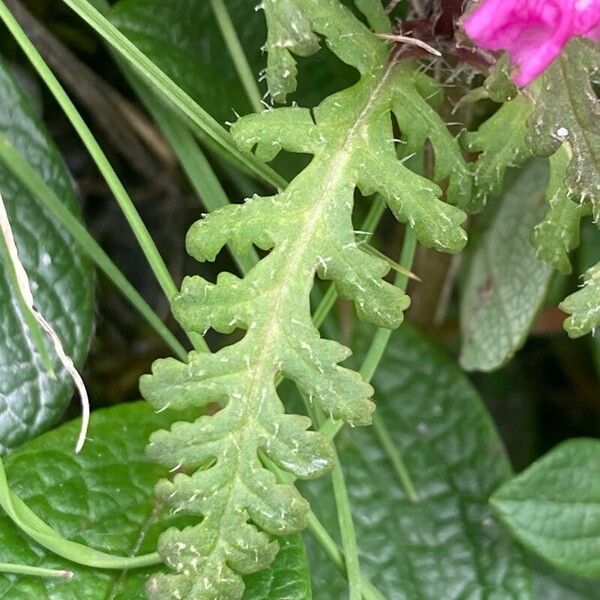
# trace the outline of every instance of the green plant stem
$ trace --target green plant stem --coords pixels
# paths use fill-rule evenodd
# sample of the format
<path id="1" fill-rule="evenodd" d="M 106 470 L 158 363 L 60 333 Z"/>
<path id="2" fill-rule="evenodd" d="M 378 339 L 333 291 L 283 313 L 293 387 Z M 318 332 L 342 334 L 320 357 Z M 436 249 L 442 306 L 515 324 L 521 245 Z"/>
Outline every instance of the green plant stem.
<path id="1" fill-rule="evenodd" d="M 40 545 L 60 556 L 77 564 L 102 569 L 131 569 L 159 564 L 161 560 L 158 553 L 154 553 L 135 557 L 124 557 L 108 554 L 81 544 L 67 540 L 61 536 L 41 519 L 15 494 L 9 489 L 5 471 L 2 461 L 0 459 L 0 506 L 17 527 Z"/>
<path id="2" fill-rule="evenodd" d="M 362 596 L 362 579 L 358 547 L 350 502 L 341 462 L 334 443 L 332 443 L 334 458 L 334 464 L 332 472 L 332 483 L 338 521 L 342 542 L 344 561 L 344 573 L 349 585 L 349 600 L 360 600 Z M 310 402 L 305 394 L 301 392 L 306 409 L 311 419 L 316 425 L 321 426 L 325 419 L 321 410 Z"/>
<path id="3" fill-rule="evenodd" d="M 263 109 L 261 93 L 246 56 L 226 6 L 223 0 L 211 0 L 211 5 L 222 35 L 248 98 L 255 112 L 261 112 Z"/>
<path id="4" fill-rule="evenodd" d="M 101 148 L 83 119 L 60 83 L 10 12 L 2 0 L 0 0 L 0 17 L 24 53 L 59 104 L 81 139 L 113 193 L 158 281 L 169 300 L 178 292 L 174 282 L 151 237 L 133 203 Z"/>
<path id="5" fill-rule="evenodd" d="M 360 600 L 362 596 L 362 580 L 358 547 L 350 502 L 341 462 L 334 443 L 332 443 L 334 458 L 334 464 L 332 472 L 332 482 L 337 515 L 342 542 L 345 574 L 349 585 L 349 600 Z M 321 410 L 310 402 L 305 394 L 301 392 L 304 403 L 311 420 L 320 427 L 325 419 Z M 285 480 L 284 475 L 279 475 L 280 479 Z"/>
<path id="6" fill-rule="evenodd" d="M 50 569 L 46 568 L 24 565 L 8 563 L 0 563 L 0 572 L 5 573 L 10 573 L 20 575 L 48 578 L 55 578 L 70 579 L 73 575 L 72 571 Z"/>
<path id="7" fill-rule="evenodd" d="M 168 107 L 140 77 L 133 68 L 121 55 L 113 52 L 114 57 L 128 81 L 153 118 L 174 151 L 190 183 L 209 213 L 229 204 L 229 200 L 218 178 L 190 130 L 186 121 L 177 113 Z M 246 256 L 235 252 L 228 246 L 234 260 L 243 274 L 247 273 L 258 261 L 258 255 L 252 248 Z M 99 10 L 106 14 L 110 8 L 103 0 L 99 0 Z M 241 46 L 242 58 L 245 60 Z"/>
<path id="8" fill-rule="evenodd" d="M 209 213 L 229 204 L 229 200 L 218 178 L 191 132 L 180 116 L 171 110 L 155 96 L 131 69 L 130 64 L 122 63 L 122 68 L 127 78 L 165 136 L 175 153 L 190 183 Z M 257 113 L 262 110 L 261 95 L 227 9 L 222 0 L 211 0 L 214 13 L 229 51 L 253 108 Z M 241 272 L 245 275 L 260 259 L 253 248 L 246 254 L 237 253 L 228 245 L 231 254 Z"/>
<path id="9" fill-rule="evenodd" d="M 362 580 L 356 535 L 348 493 L 340 460 L 334 447 L 335 465 L 332 472 L 332 480 L 338 518 L 345 560 L 345 565 L 349 587 L 349 600 L 360 600 L 362 596 Z"/>
<path id="10" fill-rule="evenodd" d="M 378 328 L 361 367 L 359 371 L 365 380 L 370 382 L 384 354 L 393 331 L 382 328 Z M 406 232 L 400 259 L 400 263 L 408 272 L 412 268 L 417 242 L 415 234 L 410 227 L 406 227 Z M 343 426 L 342 421 L 327 420 L 320 430 L 324 434 L 331 439 L 334 439 Z M 405 291 L 408 281 L 408 277 L 402 273 L 398 273 L 394 283 Z"/>
<path id="11" fill-rule="evenodd" d="M 308 519 L 308 529 L 312 535 L 342 575 L 346 576 L 346 567 L 344 555 L 340 550 L 325 528 L 318 519 L 314 513 L 310 512 Z M 384 596 L 366 579 L 362 577 L 361 582 L 361 595 L 364 600 L 385 600 Z"/>
<path id="12" fill-rule="evenodd" d="M 285 181 L 272 169 L 259 160 L 252 154 L 241 151 L 237 146 L 228 132 L 126 37 L 86 0 L 62 0 L 69 7 L 128 61 L 151 83 L 154 89 L 172 102 L 202 131 L 215 141 L 240 163 L 251 169 L 254 173 L 277 188 L 285 187 Z"/>
<path id="13" fill-rule="evenodd" d="M 370 381 L 375 373 L 384 354 L 392 334 L 392 330 L 379 328 L 376 333 L 362 365 L 360 369 L 360 373 L 366 381 Z M 406 227 L 404 240 L 399 263 L 410 272 L 414 259 L 417 243 L 416 237 L 414 232 L 411 227 Z M 408 283 L 408 276 L 402 273 L 398 273 L 395 280 L 395 285 L 405 291 Z"/>
<path id="14" fill-rule="evenodd" d="M 402 486 L 403 486 L 409 499 L 413 502 L 419 502 L 419 497 L 407 467 L 402 456 L 393 440 L 387 427 L 379 414 L 374 414 L 373 419 L 372 426 L 381 445 L 387 454 L 398 477 Z"/>
<path id="15" fill-rule="evenodd" d="M 184 348 L 173 334 L 112 261 L 83 225 L 58 198 L 52 189 L 48 186 L 15 148 L 10 141 L 4 134 L 0 133 L 0 160 L 12 173 L 61 224 L 98 267 L 173 351 L 183 360 L 187 360 L 187 354 Z"/>
<path id="16" fill-rule="evenodd" d="M 336 452 L 336 462 L 332 474 L 332 480 L 345 558 L 343 565 L 347 573 L 350 600 L 356 600 L 365 596 L 360 571 L 360 565 L 354 525 L 348 494 L 340 461 Z M 377 413 L 373 418 L 373 428 L 380 443 L 387 453 L 408 496 L 413 501 L 417 501 L 418 497 L 414 485 L 400 453 L 396 447 L 383 421 Z M 392 333 L 391 330 L 380 328 L 376 333 L 360 372 L 367 381 L 371 380 L 383 356 Z M 413 264 L 417 241 L 412 229 L 407 226 L 399 263 L 409 272 Z M 331 545 L 337 549 L 334 542 L 329 543 L 318 526 L 309 521 L 309 527 L 314 526 L 321 544 L 330 557 L 336 560 Z M 384 209 L 374 205 L 365 222 L 365 231 L 371 231 L 370 227 L 375 226 Z M 319 429 L 333 439 L 342 426 L 342 423 L 329 420 Z M 404 291 L 408 283 L 408 275 L 399 272 L 394 283 Z M 335 301 L 335 292 L 331 287 L 328 291 L 333 299 L 324 298 L 323 306 Z M 317 414 L 317 422 L 320 426 L 323 422 L 322 416 Z"/>
<path id="17" fill-rule="evenodd" d="M 314 513 L 310 511 L 308 517 L 308 529 L 315 539 L 344 577 L 348 579 L 345 554 L 338 547 L 325 528 Z M 296 478 L 288 472 L 283 470 L 261 453 L 261 459 L 266 466 L 273 472 L 278 482 L 286 484 L 293 484 Z M 385 600 L 378 590 L 369 582 L 361 576 L 360 586 L 363 598 L 366 600 Z"/>
<path id="18" fill-rule="evenodd" d="M 418 501 L 418 495 L 407 468 L 400 453 L 393 442 L 386 425 L 377 412 L 373 417 L 373 427 L 377 438 L 389 457 L 400 480 L 404 487 L 409 498 L 413 501 Z M 361 374 L 366 381 L 371 381 L 377 369 L 384 354 L 392 334 L 391 330 L 379 328 L 376 332 L 360 370 Z M 416 236 L 410 227 L 405 228 L 405 237 L 399 263 L 408 271 L 412 268 L 417 244 Z M 327 420 L 319 430 L 333 440 L 344 425 L 341 421 Z M 408 283 L 408 276 L 403 273 L 398 273 L 394 283 L 404 291 Z"/>

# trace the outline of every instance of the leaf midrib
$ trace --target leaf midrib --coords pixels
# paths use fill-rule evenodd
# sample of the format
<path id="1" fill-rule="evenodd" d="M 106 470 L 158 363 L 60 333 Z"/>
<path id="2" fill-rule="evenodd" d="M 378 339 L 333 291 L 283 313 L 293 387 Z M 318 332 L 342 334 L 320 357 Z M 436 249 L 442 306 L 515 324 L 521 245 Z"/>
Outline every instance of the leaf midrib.
<path id="1" fill-rule="evenodd" d="M 304 258 L 312 239 L 319 230 L 315 225 L 322 219 L 335 195 L 335 190 L 344 179 L 347 167 L 353 157 L 355 137 L 376 105 L 380 95 L 393 71 L 395 65 L 391 62 L 384 71 L 356 120 L 339 145 L 337 151 L 329 161 L 332 165 L 325 188 L 315 189 L 313 196 L 315 200 L 313 207 L 290 251 L 286 248 L 290 258 L 285 264 L 284 276 L 279 281 L 279 285 L 271 291 L 271 295 L 278 297 L 267 326 L 253 329 L 246 335 L 257 337 L 256 347 L 259 351 L 251 363 L 258 366 L 250 379 L 244 398 L 260 398 L 261 382 L 273 380 L 277 373 L 272 360 L 268 361 L 272 348 L 279 347 L 285 321 L 285 307 L 296 298 L 296 288 L 291 284 L 302 279 L 302 267 L 305 263 Z M 221 532 L 222 524 L 234 509 L 231 505 L 235 490 L 241 481 L 239 469 L 243 463 L 238 457 L 249 451 L 255 453 L 253 432 L 262 427 L 256 416 L 261 414 L 263 405 L 269 395 L 265 395 L 258 403 L 255 409 L 247 411 L 247 420 L 235 433 L 239 444 L 232 483 L 219 528 L 211 554 L 223 543 Z M 319 170 L 320 166 L 316 158 L 307 169 Z M 293 192 L 297 179 L 290 184 L 285 193 Z M 311 274 L 311 281 L 316 269 L 316 265 Z M 251 401 L 246 406 L 255 407 Z"/>

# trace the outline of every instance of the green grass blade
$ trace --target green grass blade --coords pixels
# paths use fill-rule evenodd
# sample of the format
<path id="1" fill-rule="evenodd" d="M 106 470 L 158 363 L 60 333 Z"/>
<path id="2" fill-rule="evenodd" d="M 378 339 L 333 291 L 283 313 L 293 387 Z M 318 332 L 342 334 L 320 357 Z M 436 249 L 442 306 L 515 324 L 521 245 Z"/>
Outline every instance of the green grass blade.
<path id="1" fill-rule="evenodd" d="M 332 480 L 337 513 L 345 559 L 345 563 L 347 578 L 349 586 L 349 600 L 360 600 L 362 597 L 361 589 L 362 585 L 362 580 L 356 535 L 348 493 L 341 464 L 336 451 L 336 463 L 332 472 Z"/>
<path id="2" fill-rule="evenodd" d="M 211 5 L 223 37 L 248 98 L 255 112 L 261 112 L 263 108 L 261 93 L 242 46 L 225 4 L 224 0 L 211 0 Z"/>
<path id="3" fill-rule="evenodd" d="M 276 187 L 280 188 L 284 186 L 282 178 L 273 170 L 254 156 L 239 149 L 228 132 L 126 37 L 86 0 L 62 0 L 68 6 L 130 63 L 147 79 L 158 92 L 172 102 L 198 127 L 222 147 L 239 162 L 249 168 L 258 176 Z"/>
<path id="4" fill-rule="evenodd" d="M 101 148 L 62 86 L 52 72 L 18 23 L 14 18 L 4 3 L 0 0 L 0 17 L 37 72 L 54 96 L 86 147 L 114 195 L 134 233 L 138 242 L 165 294 L 170 299 L 177 293 L 177 289 L 168 270 L 132 201 Z"/>
<path id="5" fill-rule="evenodd" d="M 20 498 L 10 491 L 2 461 L 0 459 L 0 506 L 17 527 L 39 544 L 60 556 L 78 564 L 97 568 L 110 569 L 128 569 L 148 566 L 160 563 L 160 558 L 157 553 L 135 557 L 124 557 L 112 555 L 63 538 L 35 514 Z"/>
<path id="6" fill-rule="evenodd" d="M 0 572 L 20 575 L 40 577 L 69 579 L 73 576 L 73 572 L 62 570 L 56 570 L 32 566 L 8 563 L 0 563 Z"/>
<path id="7" fill-rule="evenodd" d="M 340 550 L 335 542 L 312 511 L 308 518 L 308 528 L 311 534 L 323 549 L 339 571 L 345 576 L 346 574 L 346 561 L 344 555 Z M 363 578 L 361 581 L 361 595 L 364 600 L 385 600 L 382 594 L 367 580 Z"/>

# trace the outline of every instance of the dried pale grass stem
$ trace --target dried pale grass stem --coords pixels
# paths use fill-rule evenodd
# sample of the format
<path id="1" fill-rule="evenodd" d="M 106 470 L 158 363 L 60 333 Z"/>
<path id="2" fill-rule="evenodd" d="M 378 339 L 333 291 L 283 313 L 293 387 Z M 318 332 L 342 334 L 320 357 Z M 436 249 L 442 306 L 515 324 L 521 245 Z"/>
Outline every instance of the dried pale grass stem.
<path id="1" fill-rule="evenodd" d="M 416 38 L 411 37 L 397 34 L 378 33 L 377 35 L 380 39 L 417 46 L 423 49 L 437 57 L 441 57 L 442 56 L 441 52 L 425 42 Z"/>

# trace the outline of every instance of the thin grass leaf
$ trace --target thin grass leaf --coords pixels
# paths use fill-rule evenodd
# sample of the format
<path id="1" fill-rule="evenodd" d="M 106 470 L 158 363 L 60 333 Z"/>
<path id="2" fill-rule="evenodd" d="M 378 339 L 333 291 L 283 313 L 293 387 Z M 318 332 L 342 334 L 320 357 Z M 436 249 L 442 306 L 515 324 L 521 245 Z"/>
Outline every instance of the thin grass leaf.
<path id="1" fill-rule="evenodd" d="M 169 100 L 176 106 L 203 132 L 207 135 L 239 162 L 247 167 L 262 179 L 277 187 L 281 187 L 285 185 L 281 178 L 270 168 L 263 164 L 253 156 L 240 150 L 233 141 L 229 133 L 132 43 L 112 24 L 86 0 L 64 0 L 62 1 L 87 23 L 120 54 L 138 70 L 141 75 L 151 83 L 156 92 L 162 95 Z"/>

